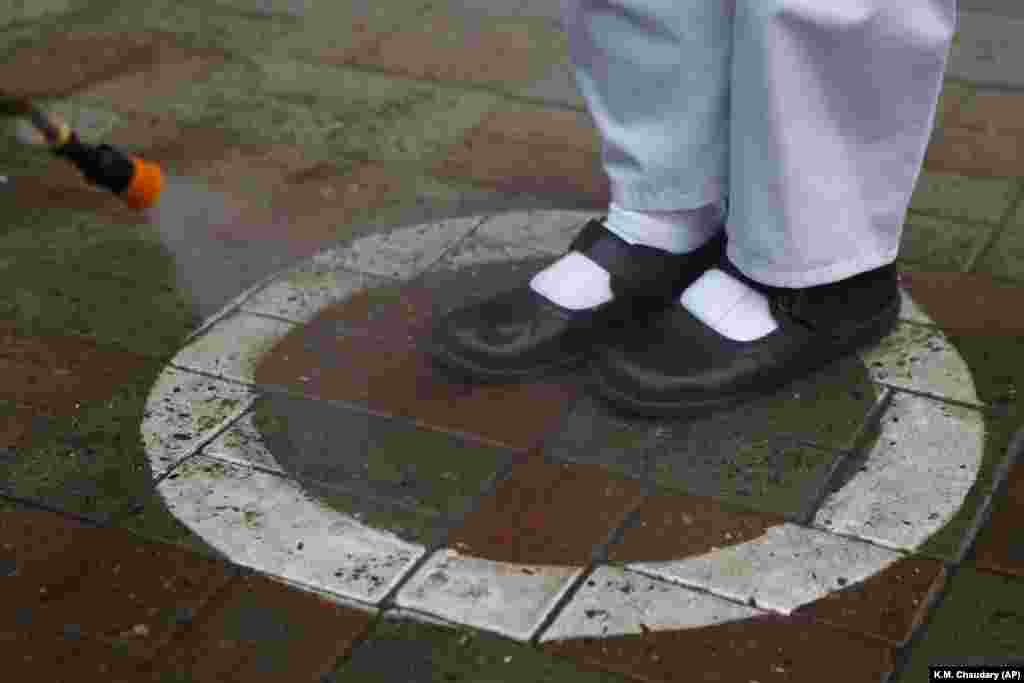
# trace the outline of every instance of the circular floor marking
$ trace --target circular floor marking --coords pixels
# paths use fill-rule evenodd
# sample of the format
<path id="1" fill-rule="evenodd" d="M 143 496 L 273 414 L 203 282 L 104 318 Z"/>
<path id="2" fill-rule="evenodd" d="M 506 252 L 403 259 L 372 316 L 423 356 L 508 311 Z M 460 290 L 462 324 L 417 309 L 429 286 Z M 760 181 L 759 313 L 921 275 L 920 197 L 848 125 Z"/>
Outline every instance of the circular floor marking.
<path id="1" fill-rule="evenodd" d="M 626 567 L 601 567 L 592 575 L 613 583 L 653 581 L 662 591 L 674 592 L 653 602 L 622 601 L 621 591 L 579 591 L 548 628 L 543 640 L 636 633 L 641 630 L 694 628 L 750 618 L 765 609 L 786 614 L 884 570 L 945 525 L 957 513 L 976 478 L 983 457 L 984 427 L 981 422 L 969 429 L 953 429 L 960 466 L 957 477 L 950 479 L 939 465 L 933 466 L 934 482 L 898 480 L 913 456 L 895 449 L 883 453 L 829 497 L 812 528 L 784 524 L 769 528 L 760 538 L 672 562 L 634 563 Z M 191 343 L 173 359 L 152 388 L 142 429 L 153 471 L 159 473 L 178 462 L 173 474 L 157 485 L 170 511 L 192 531 L 233 561 L 307 588 L 374 606 L 408 574 L 427 549 L 369 525 L 316 499 L 283 472 L 250 423 L 237 422 L 258 394 L 253 386 L 209 378 L 187 370 L 194 357 Z M 523 640 L 531 638 L 582 573 L 582 567 L 515 565 L 466 556 L 444 548 L 428 558 L 397 594 L 398 605 Z M 308 263 L 333 264 L 372 275 L 397 274 L 407 281 L 482 223 L 480 232 L 516 230 L 532 244 L 558 245 L 568 243 L 567 227 L 580 226 L 586 218 L 571 212 L 525 212 L 423 224 L 361 239 L 346 247 L 322 251 Z M 243 330 L 250 368 L 294 326 L 275 319 L 249 316 L 244 327 L 224 336 L 227 345 Z M 928 509 L 927 521 L 906 522 L 892 549 L 865 531 L 873 520 Z M 175 450 L 170 432 L 193 412 L 228 396 L 228 414 L 210 409 L 198 428 L 205 432 Z M 957 400 L 978 403 L 967 365 L 954 350 L 942 370 L 948 386 L 957 386 Z M 923 431 L 930 431 L 927 399 L 914 398 L 900 409 Z M 248 439 L 221 439 L 216 459 L 200 452 L 229 422 L 250 434 Z M 515 259 L 513 250 L 478 251 L 459 265 Z M 230 324 L 243 302 L 237 299 L 219 313 L 208 334 Z M 597 610 L 618 615 L 598 628 L 580 615 Z M 890 490 L 894 484 L 914 493 Z"/>

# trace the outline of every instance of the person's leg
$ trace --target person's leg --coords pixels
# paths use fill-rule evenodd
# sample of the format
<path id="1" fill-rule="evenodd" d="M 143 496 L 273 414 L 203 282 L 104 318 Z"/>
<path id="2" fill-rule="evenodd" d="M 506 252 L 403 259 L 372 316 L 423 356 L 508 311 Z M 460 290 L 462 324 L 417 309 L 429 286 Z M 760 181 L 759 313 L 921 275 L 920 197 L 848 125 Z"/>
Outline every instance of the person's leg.
<path id="1" fill-rule="evenodd" d="M 728 226 L 730 259 L 745 275 L 771 286 L 797 288 L 834 282 L 893 262 L 897 255 L 905 217 L 931 135 L 950 45 L 956 28 L 956 0 L 737 0 L 732 90 L 731 174 L 733 185 Z"/>
<path id="2" fill-rule="evenodd" d="M 730 180 L 727 259 L 700 277 L 680 296 L 680 303 L 623 348 L 609 349 L 596 371 L 601 392 L 625 407 L 650 412 L 711 408 L 766 392 L 883 336 L 895 322 L 900 307 L 895 262 L 907 209 L 932 131 L 948 53 L 956 27 L 956 0 L 830 0 L 736 0 L 731 89 Z"/>
<path id="3" fill-rule="evenodd" d="M 562 0 L 563 23 L 579 89 L 601 138 L 603 166 L 610 180 L 612 203 L 632 211 L 674 211 L 699 208 L 721 200 L 728 195 L 729 155 L 729 106 L 733 24 L 731 3 L 718 0 Z"/>
<path id="4" fill-rule="evenodd" d="M 611 181 L 612 203 L 603 221 L 591 221 L 566 255 L 534 276 L 528 287 L 443 317 L 431 338 L 435 358 L 480 380 L 522 377 L 526 372 L 552 366 L 556 357 L 572 356 L 593 349 L 603 333 L 624 317 L 636 319 L 670 304 L 689 283 L 718 259 L 724 237 L 723 199 L 727 196 L 729 83 L 732 27 L 731 6 L 718 0 L 562 0 L 563 21 L 579 87 L 601 138 L 604 168 Z"/>
<path id="5" fill-rule="evenodd" d="M 732 21 L 723 3 L 706 0 L 633 0 L 614 2 L 607 0 L 562 0 L 562 19 L 578 86 L 601 138 L 603 164 L 611 185 L 612 200 L 604 227 L 630 244 L 639 244 L 679 254 L 692 251 L 708 242 L 723 225 L 728 163 L 728 103 Z M 572 252 L 535 277 L 532 288 L 562 306 L 577 310 L 601 304 L 612 299 L 607 273 L 597 263 Z"/>

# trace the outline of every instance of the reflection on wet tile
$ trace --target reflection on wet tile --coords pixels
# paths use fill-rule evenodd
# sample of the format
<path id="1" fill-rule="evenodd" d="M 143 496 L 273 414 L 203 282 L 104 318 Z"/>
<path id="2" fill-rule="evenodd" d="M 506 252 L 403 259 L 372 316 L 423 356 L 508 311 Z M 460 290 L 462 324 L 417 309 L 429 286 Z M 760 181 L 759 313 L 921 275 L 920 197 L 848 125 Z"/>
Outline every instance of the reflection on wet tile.
<path id="1" fill-rule="evenodd" d="M 803 514 L 808 502 L 824 485 L 839 459 L 845 457 L 842 452 L 825 450 L 790 439 L 774 438 L 752 439 L 743 434 L 715 440 L 714 434 L 694 434 L 681 430 L 658 445 L 658 453 L 653 472 L 654 481 L 664 487 L 716 498 L 772 513 L 796 516 Z"/>
<path id="2" fill-rule="evenodd" d="M 522 562 L 541 564 L 586 565 L 595 547 L 607 539 L 629 512 L 642 501 L 643 486 L 635 480 L 617 477 L 596 466 L 547 462 L 534 454 L 517 461 L 508 477 L 500 482 L 494 492 L 483 499 L 452 534 L 447 543 L 460 552 L 497 561 Z"/>
<path id="3" fill-rule="evenodd" d="M 294 476 L 323 484 L 344 486 L 357 485 L 385 500 L 412 505 L 441 514 L 459 516 L 510 455 L 503 450 L 417 427 L 409 422 L 360 413 L 339 406 L 278 395 L 269 395 L 258 402 L 255 409 L 257 427 L 262 433 L 263 443 L 278 464 Z"/>

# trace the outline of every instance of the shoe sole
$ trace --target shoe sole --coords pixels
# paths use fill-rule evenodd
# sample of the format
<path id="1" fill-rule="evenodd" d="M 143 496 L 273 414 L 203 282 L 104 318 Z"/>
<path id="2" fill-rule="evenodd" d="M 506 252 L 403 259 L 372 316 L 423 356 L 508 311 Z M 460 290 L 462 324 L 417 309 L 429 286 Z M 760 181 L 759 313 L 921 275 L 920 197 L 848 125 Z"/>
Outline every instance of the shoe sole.
<path id="1" fill-rule="evenodd" d="M 632 415 L 646 417 L 691 417 L 737 406 L 777 391 L 838 361 L 861 349 L 880 342 L 894 329 L 898 319 L 900 306 L 899 301 L 865 325 L 847 340 L 835 355 L 812 365 L 793 377 L 758 390 L 739 393 L 703 401 L 642 401 L 623 393 L 607 384 L 599 370 L 595 369 L 590 378 L 590 386 L 597 395 L 619 411 Z"/>

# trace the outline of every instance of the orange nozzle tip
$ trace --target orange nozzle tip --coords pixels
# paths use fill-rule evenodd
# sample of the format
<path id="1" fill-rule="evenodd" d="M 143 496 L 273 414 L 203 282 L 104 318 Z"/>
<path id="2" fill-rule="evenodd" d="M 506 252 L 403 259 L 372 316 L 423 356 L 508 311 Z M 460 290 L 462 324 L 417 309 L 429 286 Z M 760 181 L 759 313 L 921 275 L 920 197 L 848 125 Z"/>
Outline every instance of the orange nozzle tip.
<path id="1" fill-rule="evenodd" d="M 138 209 L 150 208 L 156 204 L 163 189 L 164 183 L 163 173 L 157 164 L 133 157 L 135 172 L 129 185 L 122 194 L 124 201 L 133 208 Z"/>

